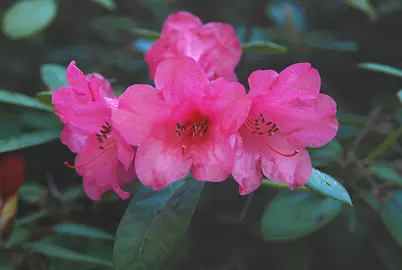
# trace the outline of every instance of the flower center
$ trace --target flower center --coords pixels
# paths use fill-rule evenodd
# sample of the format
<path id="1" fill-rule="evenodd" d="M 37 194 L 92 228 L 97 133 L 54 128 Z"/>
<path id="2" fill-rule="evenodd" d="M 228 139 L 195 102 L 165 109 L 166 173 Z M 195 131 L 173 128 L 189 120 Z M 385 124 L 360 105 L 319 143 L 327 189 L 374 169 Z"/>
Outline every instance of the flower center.
<path id="1" fill-rule="evenodd" d="M 100 134 L 99 133 L 95 134 L 96 138 L 100 145 L 98 147 L 101 151 L 94 157 L 87 161 L 81 164 L 77 165 L 70 165 L 67 161 L 63 164 L 70 168 L 75 169 L 88 165 L 93 162 L 101 156 L 109 149 L 116 144 L 113 142 L 106 147 L 102 146 L 108 138 L 111 134 L 112 130 L 112 126 L 107 122 L 105 122 L 105 125 L 101 125 Z"/>
<path id="2" fill-rule="evenodd" d="M 175 132 L 177 137 L 182 137 L 182 138 L 177 145 L 178 146 L 179 144 L 182 150 L 182 155 L 185 156 L 188 152 L 190 148 L 190 147 L 194 140 L 199 139 L 205 135 L 208 129 L 208 120 L 202 119 L 201 120 L 197 120 L 188 124 L 184 125 L 178 122 L 176 124 L 176 128 Z"/>
<path id="3" fill-rule="evenodd" d="M 279 126 L 275 123 L 272 121 L 267 120 L 261 112 L 257 118 L 254 114 L 250 113 L 249 117 L 247 119 L 243 125 L 251 134 L 256 135 L 263 136 L 264 142 L 264 143 L 267 147 L 273 151 L 278 154 L 286 157 L 290 157 L 294 156 L 299 153 L 299 150 L 295 149 L 296 150 L 292 153 L 283 153 L 277 150 L 270 145 L 268 138 L 274 136 L 279 130 Z"/>

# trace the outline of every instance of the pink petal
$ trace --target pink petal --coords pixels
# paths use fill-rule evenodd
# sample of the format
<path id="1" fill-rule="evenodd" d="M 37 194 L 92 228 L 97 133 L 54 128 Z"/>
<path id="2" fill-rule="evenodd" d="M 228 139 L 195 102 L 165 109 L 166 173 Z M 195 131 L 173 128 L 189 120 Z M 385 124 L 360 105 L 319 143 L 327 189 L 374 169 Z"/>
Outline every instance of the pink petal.
<path id="1" fill-rule="evenodd" d="M 233 73 L 225 77 L 225 79 L 231 82 L 237 82 L 239 81 L 238 77 L 234 71 Z"/>
<path id="2" fill-rule="evenodd" d="M 128 170 L 129 168 L 133 163 L 135 154 L 135 150 L 134 147 L 130 146 L 124 138 L 115 130 L 114 132 L 113 130 L 113 139 L 115 140 L 117 147 L 117 156 L 119 160 L 124 166 L 124 168 Z"/>
<path id="3" fill-rule="evenodd" d="M 159 190 L 173 182 L 177 181 L 185 177 L 189 172 L 193 161 L 189 158 L 183 156 L 179 147 L 173 147 L 162 141 L 151 138 L 143 142 L 138 148 L 135 160 L 136 171 L 139 179 L 143 184 L 155 190 Z"/>
<path id="4" fill-rule="evenodd" d="M 290 98 L 309 99 L 316 98 L 319 93 L 321 84 L 320 76 L 317 70 L 313 68 L 310 63 L 298 63 L 290 66 L 283 70 L 279 75 L 276 82 L 274 87 L 272 89 L 273 94 L 283 96 L 283 98 Z"/>
<path id="5" fill-rule="evenodd" d="M 208 98 L 213 100 L 213 106 L 214 110 L 219 111 L 223 111 L 219 118 L 222 134 L 232 134 L 237 131 L 247 118 L 249 113 L 251 103 L 251 99 L 247 96 L 244 87 L 240 83 L 234 82 L 229 82 L 222 78 L 215 80 L 210 83 L 212 90 L 209 91 L 211 96 L 213 96 Z"/>
<path id="6" fill-rule="evenodd" d="M 89 85 L 93 92 L 95 92 L 98 96 L 102 97 L 115 98 L 115 96 L 111 85 L 110 82 L 101 75 L 97 73 L 93 73 L 86 75 L 86 77 L 89 82 Z"/>
<path id="7" fill-rule="evenodd" d="M 100 198 L 99 191 L 104 191 L 106 187 L 111 187 L 116 192 L 118 196 L 124 199 L 128 198 L 130 194 L 122 190 L 118 183 L 116 170 L 119 162 L 117 158 L 117 148 L 114 142 L 109 140 L 103 146 L 105 150 L 99 150 L 99 144 L 95 136 L 92 136 L 88 138 L 84 147 L 78 154 L 75 161 L 77 166 L 84 165 L 76 169 L 79 174 L 83 176 L 84 184 L 84 189 L 89 192 L 88 194 L 91 198 L 96 199 Z"/>
<path id="8" fill-rule="evenodd" d="M 260 185 L 262 181 L 261 165 L 260 156 L 256 153 L 245 148 L 241 136 L 236 135 L 235 151 L 236 151 L 234 166 L 232 172 L 233 177 L 239 185 L 239 193 L 242 195 L 246 195 L 252 192 L 257 189 Z"/>
<path id="9" fill-rule="evenodd" d="M 64 127 L 62 132 L 60 136 L 60 139 L 63 144 L 67 145 L 72 152 L 76 153 L 80 151 L 84 145 L 88 136 L 88 133 L 71 125 L 66 124 Z"/>
<path id="10" fill-rule="evenodd" d="M 166 59 L 158 65 L 155 77 L 155 87 L 161 90 L 167 103 L 176 104 L 187 99 L 202 99 L 205 95 L 204 85 L 209 81 L 207 76 L 195 61 L 195 60 L 189 57 L 183 57 L 179 58 Z"/>
<path id="11" fill-rule="evenodd" d="M 192 175 L 194 178 L 201 181 L 216 182 L 224 181 L 230 174 L 233 168 L 234 162 L 234 150 L 230 146 L 230 142 L 228 137 L 216 137 L 206 143 L 207 144 L 199 144 L 191 146 L 191 156 L 194 162 L 194 163 L 191 169 Z"/>
<path id="12" fill-rule="evenodd" d="M 201 27 L 202 23 L 200 19 L 196 16 L 188 12 L 184 11 L 180 11 L 169 16 L 164 23 L 162 33 L 163 34 L 170 31 L 181 31 L 190 28 L 194 28 Z"/>
<path id="13" fill-rule="evenodd" d="M 156 121 L 168 117 L 170 113 L 169 109 L 152 86 L 146 85 L 132 85 L 122 94 L 120 96 L 118 100 L 118 108 L 112 111 L 112 125 L 128 143 L 134 146 L 137 146 L 148 137 Z"/>
<path id="14" fill-rule="evenodd" d="M 102 124 L 103 124 L 110 119 L 110 111 L 104 101 L 96 102 L 92 102 L 88 100 L 88 96 L 83 96 L 77 95 L 71 87 L 62 87 L 55 90 L 52 95 L 52 103 L 55 107 L 56 113 L 60 118 L 63 123 L 73 125 L 87 132 L 98 132 Z"/>
<path id="15" fill-rule="evenodd" d="M 249 95 L 253 97 L 258 97 L 256 96 L 264 95 L 270 92 L 275 84 L 278 74 L 276 71 L 272 70 L 258 70 L 251 73 L 248 79 L 249 84 L 250 88 Z"/>
<path id="16" fill-rule="evenodd" d="M 269 121 L 272 121 L 278 124 L 281 132 L 298 139 L 303 146 L 318 147 L 324 145 L 334 138 L 338 129 L 338 122 L 336 118 L 336 104 L 334 100 L 328 96 L 320 93 L 317 98 L 309 100 L 291 99 L 286 98 L 286 100 L 279 101 L 274 99 L 272 100 L 260 98 L 257 105 L 255 105 L 256 110 L 261 112 L 268 117 L 269 115 Z"/>
<path id="17" fill-rule="evenodd" d="M 67 81 L 70 86 L 75 88 L 82 89 L 88 89 L 88 81 L 86 77 L 83 72 L 79 69 L 78 68 L 75 61 L 71 61 L 68 67 L 67 66 L 66 77 Z"/>
<path id="18" fill-rule="evenodd" d="M 228 24 L 216 22 L 212 22 L 205 25 L 200 30 L 200 44 L 203 48 L 203 52 L 199 57 L 198 61 L 210 78 L 223 76 L 224 77 L 231 75 L 241 60 L 242 52 L 242 47 L 233 27 Z"/>
<path id="19" fill-rule="evenodd" d="M 262 170 L 264 175 L 269 179 L 273 181 L 285 183 L 289 184 L 291 189 L 301 186 L 305 185 L 307 183 L 312 171 L 312 167 L 310 158 L 308 153 L 306 149 L 301 149 L 299 153 L 292 157 L 285 157 L 281 155 L 273 153 L 268 156 L 266 155 L 262 157 Z"/>

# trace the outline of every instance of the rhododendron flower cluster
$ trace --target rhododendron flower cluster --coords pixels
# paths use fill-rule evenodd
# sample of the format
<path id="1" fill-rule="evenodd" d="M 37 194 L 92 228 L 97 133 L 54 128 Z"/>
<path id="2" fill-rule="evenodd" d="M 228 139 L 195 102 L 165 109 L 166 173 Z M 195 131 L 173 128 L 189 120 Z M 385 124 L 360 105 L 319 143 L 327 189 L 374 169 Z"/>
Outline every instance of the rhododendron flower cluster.
<path id="1" fill-rule="evenodd" d="M 105 191 L 112 189 L 124 200 L 130 195 L 122 187 L 138 178 L 143 184 L 157 190 L 183 178 L 191 172 L 193 178 L 200 181 L 218 182 L 227 179 L 231 173 L 239 185 L 240 194 L 245 195 L 258 188 L 264 175 L 271 180 L 286 183 L 292 188 L 306 184 L 312 171 L 312 165 L 306 147 L 321 147 L 334 138 L 338 129 L 336 115 L 336 104 L 332 98 L 320 93 L 320 75 L 309 63 L 293 64 L 279 73 L 272 70 L 257 70 L 249 76 L 249 92 L 238 82 L 234 72 L 242 54 L 241 46 L 232 26 L 221 23 L 208 23 L 203 25 L 199 18 L 187 12 L 179 12 L 166 19 L 160 38 L 152 46 L 144 58 L 150 69 L 150 76 L 156 87 L 140 84 L 131 85 L 117 99 L 114 95 L 110 83 L 99 74 L 84 75 L 72 60 L 67 70 L 68 86 L 57 89 L 53 95 L 52 102 L 58 115 L 65 126 L 60 138 L 77 156 L 73 167 L 83 178 L 85 191 L 91 199 L 98 200 Z"/>

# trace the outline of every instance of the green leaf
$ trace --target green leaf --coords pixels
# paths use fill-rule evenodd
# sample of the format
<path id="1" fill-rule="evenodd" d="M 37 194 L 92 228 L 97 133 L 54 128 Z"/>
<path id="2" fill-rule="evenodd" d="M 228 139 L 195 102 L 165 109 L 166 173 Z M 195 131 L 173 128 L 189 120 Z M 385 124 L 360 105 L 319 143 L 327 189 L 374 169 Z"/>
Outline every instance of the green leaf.
<path id="1" fill-rule="evenodd" d="M 401 216 L 402 210 L 402 190 L 391 191 L 388 195 L 388 197 L 384 198 L 384 202 L 380 206 L 380 211 L 381 217 L 387 229 L 391 235 L 396 241 L 398 245 L 402 247 L 402 214 Z"/>
<path id="2" fill-rule="evenodd" d="M 204 183 L 193 179 L 185 179 L 174 183 L 159 191 L 154 191 L 146 187 L 142 186 L 138 190 L 129 205 L 118 227 L 114 249 L 114 262 L 116 270 L 121 270 L 134 269 L 138 270 L 155 269 L 162 267 L 172 252 L 179 243 L 186 232 L 191 221 L 192 216 L 197 205 Z"/>
<path id="3" fill-rule="evenodd" d="M 8 248 L 13 246 L 17 246 L 24 243 L 24 242 L 28 241 L 29 238 L 31 234 L 31 230 L 27 229 L 29 228 L 18 227 L 13 228 L 13 229 L 9 239 L 5 242 L 5 247 Z"/>
<path id="4" fill-rule="evenodd" d="M 286 191 L 278 194 L 267 206 L 261 220 L 261 231 L 263 238 L 267 241 L 288 241 L 301 238 L 312 233 L 331 221 L 340 213 L 343 208 L 344 204 L 340 201 L 324 197 L 316 193 L 301 191 Z"/>
<path id="5" fill-rule="evenodd" d="M 113 240 L 114 236 L 100 229 L 93 227 L 87 226 L 87 225 L 68 223 L 70 224 L 61 224 L 57 225 L 52 229 L 56 232 L 76 236 L 82 236 L 95 239 L 108 240 Z"/>
<path id="6" fill-rule="evenodd" d="M 48 213 L 45 211 L 40 211 L 42 212 L 37 212 L 27 216 L 17 219 L 15 223 L 16 226 L 21 226 L 26 225 L 30 223 L 35 222 L 43 217 L 47 216 Z"/>
<path id="7" fill-rule="evenodd" d="M 134 28 L 133 27 L 132 32 L 139 37 L 147 38 L 148 39 L 155 40 L 159 39 L 160 35 L 160 33 L 156 31 L 140 28 Z"/>
<path id="8" fill-rule="evenodd" d="M 351 199 L 347 191 L 340 183 L 330 176 L 313 168 L 312 173 L 308 182 L 306 186 L 316 191 L 325 196 L 338 200 L 347 204 L 353 206 Z"/>
<path id="9" fill-rule="evenodd" d="M 381 179 L 395 184 L 402 185 L 402 176 L 399 175 L 395 170 L 395 169 L 390 166 L 372 165 L 369 169 L 372 173 Z"/>
<path id="10" fill-rule="evenodd" d="M 67 86 L 68 84 L 66 77 L 66 68 L 63 66 L 55 64 L 42 64 L 40 68 L 40 74 L 42 81 L 49 89 L 50 90 L 55 90 L 55 89 L 63 86 Z"/>
<path id="11" fill-rule="evenodd" d="M 343 148 L 341 144 L 336 140 L 335 139 L 331 141 L 331 142 L 324 146 L 320 148 L 311 150 L 311 158 L 313 162 L 319 162 L 319 164 L 326 163 L 324 162 L 330 163 L 328 162 L 334 161 L 340 158 L 343 154 Z"/>
<path id="12" fill-rule="evenodd" d="M 113 0 L 91 0 L 94 2 L 107 9 L 113 11 L 111 10 L 115 10 L 117 6 L 116 5 L 115 1 Z"/>
<path id="13" fill-rule="evenodd" d="M 397 96 L 400 102 L 402 103 L 402 89 L 401 89 L 397 92 Z"/>
<path id="14" fill-rule="evenodd" d="M 253 42 L 242 44 L 242 47 L 245 52 L 251 52 L 270 53 L 277 53 L 282 54 L 287 52 L 288 51 L 287 47 L 272 42 L 266 41 L 257 41 Z"/>
<path id="15" fill-rule="evenodd" d="M 402 270 L 402 248 L 396 244 L 391 237 L 387 234 L 385 230 L 381 229 L 377 229 L 373 235 L 372 243 L 375 250 L 381 260 L 386 267 L 390 270 Z"/>
<path id="16" fill-rule="evenodd" d="M 2 22 L 2 32 L 11 39 L 16 40 L 26 38 L 34 35 L 45 29 L 55 18 L 57 11 L 57 7 L 54 0 L 18 0 L 5 11 Z"/>
<path id="17" fill-rule="evenodd" d="M 2 153 L 20 149 L 34 146 L 42 144 L 53 140 L 59 137 L 61 130 L 51 130 L 49 131 L 41 131 L 35 132 L 25 133 L 5 139 L 0 139 L 0 153 Z"/>
<path id="18" fill-rule="evenodd" d="M 19 192 L 21 200 L 22 200 L 27 203 L 31 204 L 35 204 L 39 202 L 42 197 L 43 199 L 43 195 L 47 193 L 47 191 L 44 187 L 40 185 L 35 183 L 30 183 L 28 182 L 23 184 L 20 189 Z"/>
<path id="19" fill-rule="evenodd" d="M 370 1 L 371 0 L 344 0 L 345 3 L 367 14 L 371 20 L 375 20 L 377 17 L 376 11 L 375 10 Z"/>
<path id="20" fill-rule="evenodd" d="M 50 106 L 46 105 L 32 97 L 21 94 L 16 92 L 12 92 L 5 90 L 1 90 L 0 88 L 0 103 L 6 103 L 21 106 L 37 109 L 42 110 L 53 112 L 53 108 Z"/>
<path id="21" fill-rule="evenodd" d="M 68 200 L 73 200 L 84 194 L 84 191 L 82 185 L 75 185 L 77 186 L 72 186 L 67 188 L 63 193 L 63 196 Z"/>
<path id="22" fill-rule="evenodd" d="M 306 38 L 307 45 L 311 47 L 311 48 L 324 49 L 339 51 L 354 52 L 358 51 L 358 46 L 355 42 L 349 41 L 343 41 L 335 40 L 332 38 L 320 33 L 309 33 L 309 34 Z"/>
<path id="23" fill-rule="evenodd" d="M 50 257 L 62 259 L 70 261 L 75 261 L 84 263 L 88 263 L 97 264 L 105 266 L 113 267 L 113 263 L 102 259 L 93 257 L 86 255 L 81 254 L 71 250 L 55 245 L 47 243 L 42 243 L 38 242 L 36 243 L 32 243 L 24 245 L 25 247 L 29 249 Z"/>
<path id="24" fill-rule="evenodd" d="M 43 92 L 39 92 L 36 94 L 36 98 L 42 103 L 47 105 L 52 106 L 52 92 L 48 91 L 41 91 Z"/>
<path id="25" fill-rule="evenodd" d="M 397 68 L 381 64 L 375 63 L 359 63 L 357 66 L 360 68 L 382 73 L 397 77 L 402 78 L 402 70 Z"/>

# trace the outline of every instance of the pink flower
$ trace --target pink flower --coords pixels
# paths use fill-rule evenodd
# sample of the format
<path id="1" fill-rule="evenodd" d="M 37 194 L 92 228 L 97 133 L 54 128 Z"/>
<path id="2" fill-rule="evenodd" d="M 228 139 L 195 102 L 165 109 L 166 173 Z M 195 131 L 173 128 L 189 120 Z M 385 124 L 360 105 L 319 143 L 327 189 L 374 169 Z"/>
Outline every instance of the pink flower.
<path id="1" fill-rule="evenodd" d="M 150 69 L 150 78 L 154 80 L 156 69 L 158 65 L 162 60 L 173 57 L 188 56 L 196 60 L 206 73 L 210 80 L 220 77 L 224 77 L 231 81 L 238 81 L 234 72 L 236 67 L 239 63 L 242 55 L 242 50 L 241 45 L 232 26 L 223 23 L 215 22 L 211 22 L 204 25 L 198 17 L 188 12 L 179 12 L 169 16 L 164 24 L 160 38 L 154 43 L 146 54 L 145 59 Z"/>
<path id="2" fill-rule="evenodd" d="M 320 93 L 320 77 L 318 71 L 312 68 L 309 63 L 300 63 L 289 66 L 279 74 L 272 70 L 259 70 L 252 73 L 249 78 L 250 90 L 249 95 L 252 99 L 251 109 L 247 119 L 236 135 L 232 137 L 232 142 L 236 151 L 236 158 L 232 174 L 234 178 L 240 185 L 240 194 L 245 195 L 257 189 L 262 180 L 262 173 L 269 179 L 274 181 L 288 183 L 292 188 L 306 184 L 311 174 L 312 167 L 309 155 L 305 147 L 319 147 L 324 145 L 334 138 L 338 129 L 338 122 L 335 115 L 337 110 L 335 101 L 328 96 Z"/>
<path id="3" fill-rule="evenodd" d="M 119 108 L 112 113 L 112 124 L 130 144 L 135 146 L 139 145 L 135 161 L 136 172 L 140 181 L 153 189 L 158 190 L 171 183 L 184 177 L 191 171 L 193 177 L 199 180 L 217 182 L 222 181 L 228 177 L 233 167 L 234 157 L 234 152 L 231 147 L 229 137 L 236 132 L 247 117 L 250 105 L 250 100 L 247 96 L 244 87 L 236 82 L 229 82 L 222 78 L 210 82 L 208 76 L 191 57 L 174 58 L 168 59 L 159 64 L 155 77 L 155 84 L 157 89 L 147 85 L 132 85 L 119 98 Z"/>
<path id="4" fill-rule="evenodd" d="M 75 169 L 83 178 L 85 191 L 92 200 L 99 200 L 102 194 L 108 190 L 112 189 L 123 199 L 129 198 L 130 194 L 122 190 L 120 186 L 127 184 L 135 179 L 134 160 L 135 151 L 111 126 L 111 113 L 118 105 L 110 83 L 100 75 L 95 73 L 86 76 L 76 66 L 73 60 L 68 66 L 66 74 L 69 86 L 56 89 L 52 96 L 52 101 L 57 114 L 65 125 L 60 138 L 63 143 L 69 147 L 72 152 L 77 153 L 76 160 L 77 166 L 66 165 Z"/>

